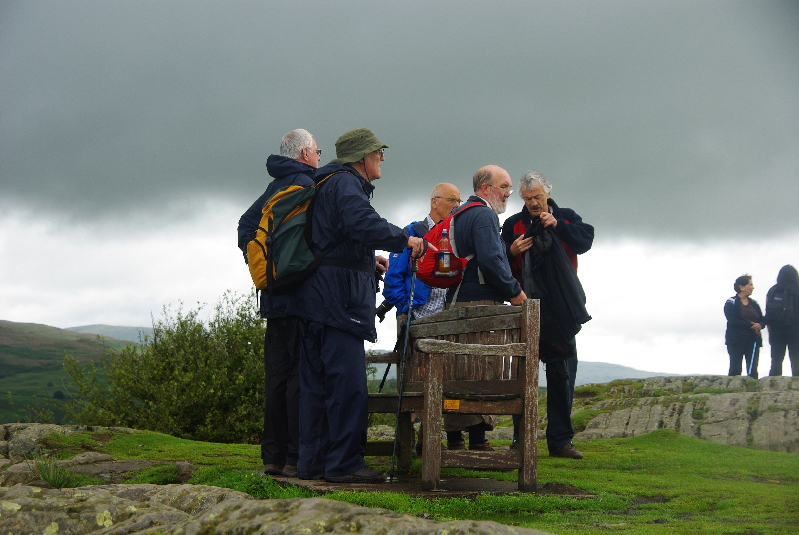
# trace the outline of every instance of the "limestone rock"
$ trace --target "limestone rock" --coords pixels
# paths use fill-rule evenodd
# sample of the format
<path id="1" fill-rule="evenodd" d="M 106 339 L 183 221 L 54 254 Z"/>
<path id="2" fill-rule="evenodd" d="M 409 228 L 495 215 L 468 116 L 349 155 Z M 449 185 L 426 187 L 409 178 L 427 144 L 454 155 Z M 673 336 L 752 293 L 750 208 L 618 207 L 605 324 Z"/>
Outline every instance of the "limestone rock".
<path id="1" fill-rule="evenodd" d="M 19 535 L 67 533 L 71 535 L 97 534 L 116 535 L 155 533 L 180 533 L 187 535 L 218 533 L 276 534 L 281 533 L 353 533 L 390 535 L 395 534 L 506 535 L 547 535 L 537 530 L 510 527 L 492 522 L 470 521 L 436 522 L 379 509 L 373 509 L 321 498 L 277 500 L 256 500 L 244 493 L 212 487 L 183 485 L 110 485 L 59 490 L 22 486 L 0 489 L 0 532 Z"/>
<path id="2" fill-rule="evenodd" d="M 590 408 L 601 412 L 588 422 L 584 431 L 576 435 L 576 440 L 631 437 L 662 428 L 674 429 L 682 434 L 719 443 L 774 451 L 799 453 L 799 377 L 767 377 L 756 381 L 747 377 L 707 376 L 688 376 L 684 377 L 657 377 L 645 380 L 638 398 L 632 393 L 627 397 L 602 401 Z"/>

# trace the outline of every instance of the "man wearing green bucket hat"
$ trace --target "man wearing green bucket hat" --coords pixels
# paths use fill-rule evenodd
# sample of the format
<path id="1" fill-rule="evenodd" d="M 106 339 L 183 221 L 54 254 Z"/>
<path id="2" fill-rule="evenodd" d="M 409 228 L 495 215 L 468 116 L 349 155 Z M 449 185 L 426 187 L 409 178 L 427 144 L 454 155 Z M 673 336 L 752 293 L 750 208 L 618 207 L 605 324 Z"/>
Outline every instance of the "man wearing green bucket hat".
<path id="1" fill-rule="evenodd" d="M 318 170 L 314 178 L 317 183 L 327 178 L 318 188 L 311 211 L 311 247 L 318 252 L 331 248 L 319 268 L 294 294 L 287 313 L 300 318 L 301 339 L 300 374 L 300 436 L 298 476 L 303 479 L 325 479 L 331 482 L 384 482 L 386 474 L 366 467 L 365 458 L 368 398 L 363 340 L 376 341 L 375 316 L 377 286 L 376 271 L 385 272 L 388 262 L 385 258 L 375 256 L 375 249 L 398 252 L 408 247 L 417 258 L 425 252 L 424 239 L 410 236 L 407 230 L 389 223 L 376 212 L 369 202 L 375 188 L 373 182 L 382 177 L 381 168 L 386 146 L 369 129 L 361 128 L 343 133 L 336 142 L 336 159 Z"/>

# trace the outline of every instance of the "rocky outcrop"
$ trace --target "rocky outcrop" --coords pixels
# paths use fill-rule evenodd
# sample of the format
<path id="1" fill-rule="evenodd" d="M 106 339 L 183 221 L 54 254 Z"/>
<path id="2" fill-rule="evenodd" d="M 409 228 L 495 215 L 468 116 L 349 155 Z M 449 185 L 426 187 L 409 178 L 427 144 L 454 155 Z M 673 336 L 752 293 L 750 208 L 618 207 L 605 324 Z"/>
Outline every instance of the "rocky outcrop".
<path id="1" fill-rule="evenodd" d="M 368 508 L 322 498 L 274 500 L 256 500 L 244 493 L 213 487 L 185 485 L 108 485 L 57 490 L 25 486 L 0 489 L 0 532 L 18 535 L 35 534 L 54 535 L 64 533 L 72 535 L 96 534 L 111 535 L 177 533 L 184 535 L 204 534 L 353 533 L 386 535 L 409 534 L 546 535 L 538 530 L 511 527 L 492 522 L 470 521 L 436 522 L 380 509 Z"/>
<path id="2" fill-rule="evenodd" d="M 620 392 L 620 398 L 601 401 L 589 408 L 597 413 L 575 438 L 579 440 L 630 437 L 665 428 L 675 429 L 682 434 L 718 443 L 773 451 L 799 453 L 799 377 L 768 377 L 757 380 L 746 377 L 708 376 L 687 376 L 683 377 L 658 377 L 646 379 L 641 390 Z"/>

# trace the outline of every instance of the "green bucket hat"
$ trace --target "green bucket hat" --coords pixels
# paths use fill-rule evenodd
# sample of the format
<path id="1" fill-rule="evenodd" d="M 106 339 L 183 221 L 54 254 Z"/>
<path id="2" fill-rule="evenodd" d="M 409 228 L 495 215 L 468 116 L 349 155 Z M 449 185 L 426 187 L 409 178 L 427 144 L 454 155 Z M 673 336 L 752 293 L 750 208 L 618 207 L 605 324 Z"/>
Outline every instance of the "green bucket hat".
<path id="1" fill-rule="evenodd" d="M 359 161 L 368 154 L 382 148 L 389 148 L 389 146 L 382 143 L 376 137 L 368 128 L 358 128 L 344 133 L 335 141 L 336 153 L 337 158 L 331 161 L 334 163 L 345 164 Z"/>

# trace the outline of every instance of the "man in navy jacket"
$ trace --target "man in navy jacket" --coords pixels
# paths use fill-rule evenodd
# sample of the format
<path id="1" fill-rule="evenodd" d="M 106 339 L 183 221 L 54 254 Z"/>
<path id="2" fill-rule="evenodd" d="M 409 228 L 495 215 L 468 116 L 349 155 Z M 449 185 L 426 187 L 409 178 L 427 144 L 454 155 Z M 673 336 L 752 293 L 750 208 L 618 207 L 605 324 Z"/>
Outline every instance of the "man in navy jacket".
<path id="1" fill-rule="evenodd" d="M 366 439 L 368 397 L 366 383 L 364 340 L 375 341 L 375 297 L 377 290 L 375 271 L 385 272 L 388 261 L 382 257 L 375 257 L 375 249 L 397 252 L 408 246 L 416 257 L 422 255 L 425 240 L 409 236 L 408 231 L 387 222 L 371 207 L 370 198 L 374 189 L 373 181 L 380 178 L 385 146 L 369 129 L 361 128 L 344 133 L 336 142 L 337 158 L 316 172 L 316 181 L 329 177 L 318 189 L 312 205 L 311 238 L 313 249 L 318 253 L 333 245 L 332 249 L 318 269 L 293 295 L 287 313 L 301 318 L 300 401 L 300 445 L 298 475 L 304 479 L 325 479 L 331 482 L 381 482 L 386 479 L 383 473 L 367 467 L 364 458 Z"/>
<path id="2" fill-rule="evenodd" d="M 533 237 L 523 237 L 535 218 L 539 219 L 544 227 L 554 227 L 575 270 L 577 269 L 577 254 L 582 254 L 591 248 L 594 236 L 594 227 L 586 223 L 571 209 L 558 207 L 550 197 L 552 187 L 540 173 L 530 171 L 523 176 L 520 182 L 520 194 L 525 203 L 521 212 L 508 218 L 503 225 L 502 237 L 507 247 L 513 273 L 517 280 L 522 281 L 522 255 L 533 246 Z M 565 359 L 545 363 L 547 382 L 547 424 L 546 435 L 550 456 L 580 459 L 583 455 L 572 444 L 574 433 L 570 420 L 577 366 L 576 345 L 574 355 Z M 514 440 L 518 440 L 518 419 L 514 419 Z"/>
<path id="3" fill-rule="evenodd" d="M 260 298 L 260 313 L 262 318 L 268 318 L 264 344 L 265 388 L 264 424 L 261 447 L 261 454 L 266 474 L 283 475 L 296 478 L 299 438 L 299 379 L 298 372 L 299 350 L 299 327 L 297 318 L 287 316 L 285 311 L 291 296 L 273 296 L 271 309 L 268 293 L 262 292 Z M 265 191 L 240 218 L 238 226 L 238 247 L 245 252 L 247 243 L 253 237 L 261 219 L 263 206 L 279 190 L 292 185 L 313 186 L 313 176 L 321 158 L 316 142 L 308 130 L 298 129 L 285 134 L 280 147 L 280 155 L 269 155 L 266 166 L 269 175 L 274 178 Z"/>

